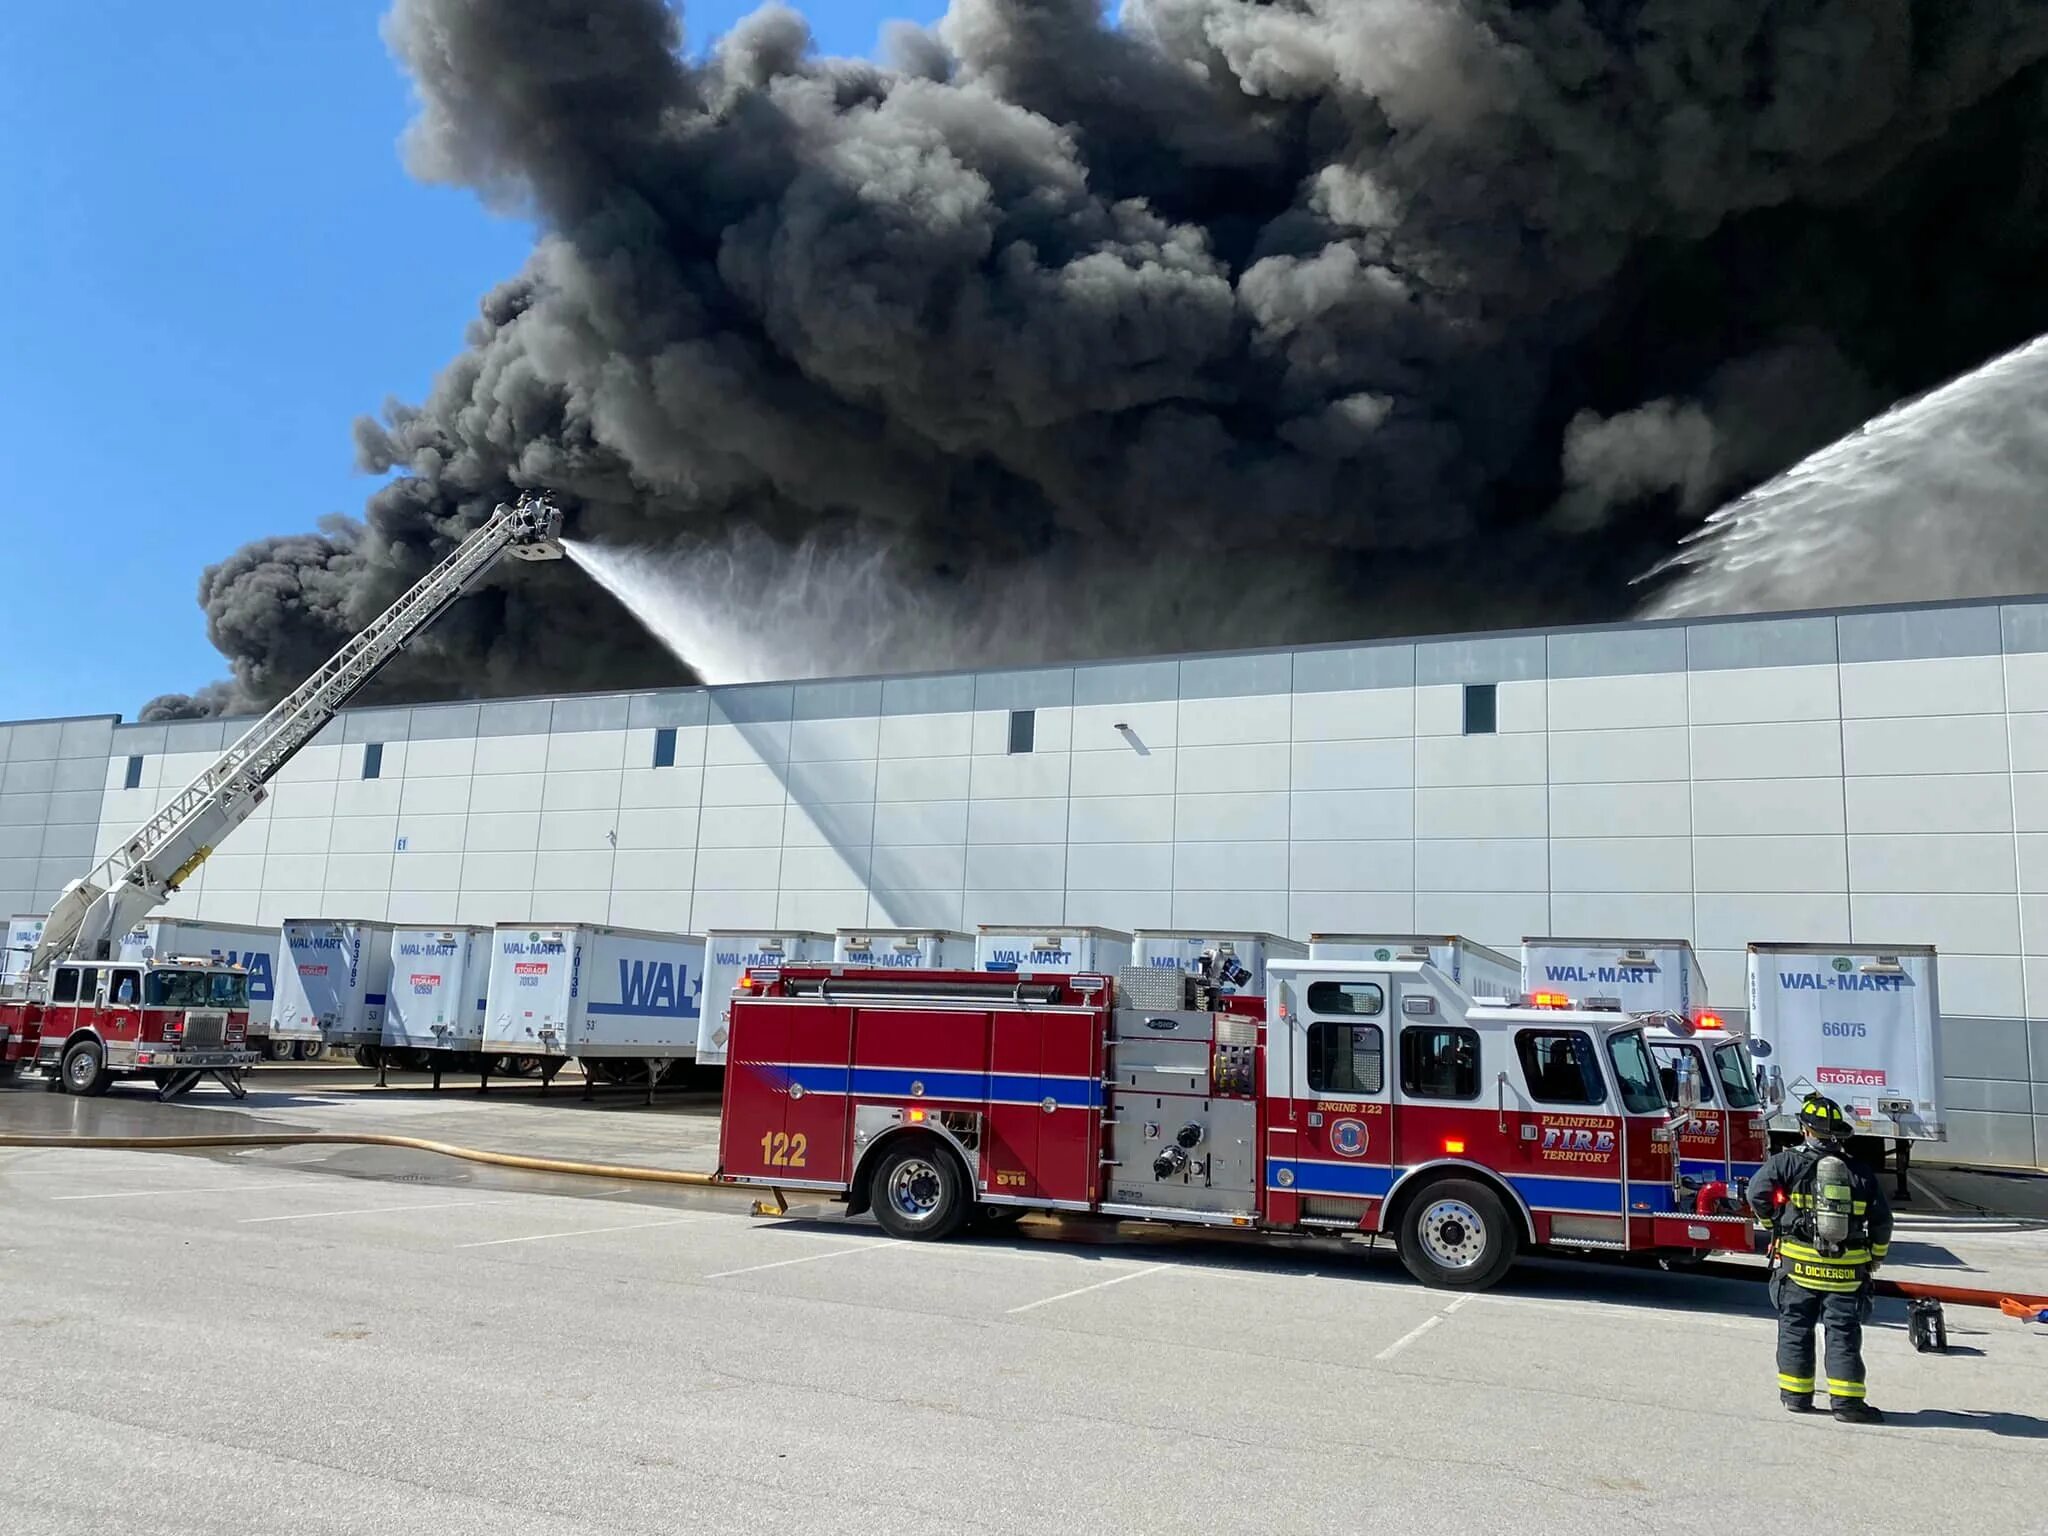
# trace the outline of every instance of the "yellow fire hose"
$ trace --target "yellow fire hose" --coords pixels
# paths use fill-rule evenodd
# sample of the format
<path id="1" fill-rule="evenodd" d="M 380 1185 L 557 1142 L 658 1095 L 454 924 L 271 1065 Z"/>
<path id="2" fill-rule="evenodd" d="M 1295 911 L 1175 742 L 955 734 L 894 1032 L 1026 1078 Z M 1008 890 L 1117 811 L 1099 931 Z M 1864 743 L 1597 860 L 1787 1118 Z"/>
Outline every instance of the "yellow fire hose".
<path id="1" fill-rule="evenodd" d="M 393 1134 L 302 1132 L 89 1137 L 0 1133 L 0 1147 L 59 1149 L 72 1148 L 158 1151 L 216 1147 L 270 1147 L 319 1145 L 392 1147 L 433 1153 L 486 1165 L 536 1172 L 666 1184 L 750 1194 L 759 1188 L 725 1183 L 707 1173 L 632 1165 L 617 1165 L 489 1151 L 421 1138 Z M 775 1205 L 757 1202 L 757 1211 L 780 1214 L 789 1208 L 780 1189 L 771 1191 Z"/>

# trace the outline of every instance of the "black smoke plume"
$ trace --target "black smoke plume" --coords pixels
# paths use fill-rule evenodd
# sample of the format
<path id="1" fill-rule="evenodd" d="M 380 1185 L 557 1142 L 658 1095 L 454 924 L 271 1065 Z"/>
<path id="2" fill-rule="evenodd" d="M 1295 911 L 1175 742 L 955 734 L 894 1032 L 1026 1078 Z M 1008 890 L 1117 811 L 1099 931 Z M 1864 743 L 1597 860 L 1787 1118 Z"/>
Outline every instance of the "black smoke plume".
<path id="1" fill-rule="evenodd" d="M 357 426 L 361 465 L 384 481 L 361 520 L 253 544 L 207 572 L 200 595 L 233 686 L 158 710 L 253 706 L 290 687 L 504 498 L 533 485 L 560 491 L 588 539 L 645 546 L 881 549 L 911 589 L 1001 593 L 1004 571 L 1087 569 L 1088 617 L 1047 613 L 1043 656 L 1618 616 L 1641 598 L 1629 585 L 1715 507 L 1881 408 L 2047 328 L 2048 5 L 2008 0 L 1128 0 L 1112 25 L 1092 0 L 958 0 L 936 29 L 898 28 L 888 64 L 818 58 L 798 14 L 771 4 L 694 59 L 661 0 L 399 0 L 385 26 L 421 102 L 403 148 L 413 173 L 535 216 L 543 232 L 525 270 L 496 290 L 427 400 Z M 502 572 L 382 681 L 388 697 L 634 686 L 679 679 L 678 665 L 572 568 Z M 893 664 L 947 666 L 943 646 Z"/>

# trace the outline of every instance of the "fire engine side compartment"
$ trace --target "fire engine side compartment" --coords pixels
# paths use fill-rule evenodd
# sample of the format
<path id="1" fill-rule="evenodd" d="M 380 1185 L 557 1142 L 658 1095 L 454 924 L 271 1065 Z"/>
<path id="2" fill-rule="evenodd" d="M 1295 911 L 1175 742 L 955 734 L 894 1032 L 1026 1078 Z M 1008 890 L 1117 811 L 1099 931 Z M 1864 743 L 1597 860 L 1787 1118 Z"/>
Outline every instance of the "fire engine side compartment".
<path id="1" fill-rule="evenodd" d="M 721 1169 L 727 1178 L 742 1182 L 852 1190 L 863 1176 L 863 1160 L 895 1134 L 929 1132 L 965 1151 L 970 1192 L 985 1202 L 1080 1210 L 1093 1208 L 1100 1185 L 1103 1009 L 1081 1007 L 991 1008 L 915 1000 L 853 1001 L 769 996 L 734 999 L 721 1135 Z M 977 1128 L 966 1138 L 940 1127 L 941 1117 Z"/>

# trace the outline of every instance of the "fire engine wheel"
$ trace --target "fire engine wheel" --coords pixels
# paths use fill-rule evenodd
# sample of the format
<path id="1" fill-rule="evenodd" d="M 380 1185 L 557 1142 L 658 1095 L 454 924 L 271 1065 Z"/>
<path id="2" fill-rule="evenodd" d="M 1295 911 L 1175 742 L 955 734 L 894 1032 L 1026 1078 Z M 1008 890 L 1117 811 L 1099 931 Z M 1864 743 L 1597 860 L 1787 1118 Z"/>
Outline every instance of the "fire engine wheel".
<path id="1" fill-rule="evenodd" d="M 1407 1270 L 1423 1284 L 1436 1288 L 1476 1290 L 1493 1286 L 1514 1262 L 1519 1234 L 1501 1200 L 1490 1190 L 1476 1182 L 1453 1179 L 1432 1184 L 1417 1192 L 1408 1204 L 1401 1225 L 1397 1249 Z"/>
<path id="2" fill-rule="evenodd" d="M 105 1065 L 103 1048 L 95 1041 L 84 1040 L 72 1045 L 63 1056 L 61 1066 L 61 1079 L 65 1092 L 77 1096 L 98 1096 L 106 1092 L 113 1080 Z"/>
<path id="3" fill-rule="evenodd" d="M 906 1139 L 887 1149 L 877 1162 L 870 1184 L 871 1207 L 879 1224 L 894 1237 L 924 1240 L 948 1237 L 963 1224 L 971 1207 L 958 1160 L 931 1139 Z"/>

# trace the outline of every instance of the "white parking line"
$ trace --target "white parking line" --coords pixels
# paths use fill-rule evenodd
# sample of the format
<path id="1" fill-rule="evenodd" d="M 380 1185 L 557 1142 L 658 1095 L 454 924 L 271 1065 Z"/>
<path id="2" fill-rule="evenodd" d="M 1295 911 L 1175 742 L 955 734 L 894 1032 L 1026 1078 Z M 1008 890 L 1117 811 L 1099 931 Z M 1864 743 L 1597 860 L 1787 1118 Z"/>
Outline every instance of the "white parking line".
<path id="1" fill-rule="evenodd" d="M 109 1192 L 99 1192 L 46 1197 L 54 1202 L 201 1194 L 261 1192 L 261 1185 L 251 1182 L 232 1186 L 191 1187 Z"/>
<path id="2" fill-rule="evenodd" d="M 878 1239 L 858 1246 L 708 1274 L 702 1277 L 706 1280 L 724 1278 L 876 1250 L 896 1246 L 886 1240 Z"/>
<path id="3" fill-rule="evenodd" d="M 351 1209 L 306 1213 L 296 1213 L 239 1219 L 242 1224 L 321 1219 L 372 1214 L 438 1210 L 478 1206 L 494 1203 L 481 1201 L 463 1201 Z"/>
<path id="4" fill-rule="evenodd" d="M 1175 1266 L 1164 1264 L 1155 1264 L 1056 1295 L 1008 1309 L 1008 1316 L 1021 1313 L 1169 1269 Z"/>
<path id="5" fill-rule="evenodd" d="M 594 1228 L 586 1228 L 524 1235 L 455 1245 L 457 1249 L 469 1249 L 522 1243 L 568 1237 L 576 1237 L 701 1223 L 706 1217 L 687 1217 L 677 1219 L 650 1221 Z"/>
<path id="6" fill-rule="evenodd" d="M 1373 1357 L 1375 1361 L 1386 1361 L 1398 1354 L 1407 1346 L 1444 1322 L 1471 1298 L 1467 1296 L 1460 1296 L 1439 1312 L 1431 1315 Z"/>

